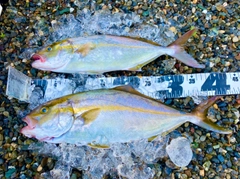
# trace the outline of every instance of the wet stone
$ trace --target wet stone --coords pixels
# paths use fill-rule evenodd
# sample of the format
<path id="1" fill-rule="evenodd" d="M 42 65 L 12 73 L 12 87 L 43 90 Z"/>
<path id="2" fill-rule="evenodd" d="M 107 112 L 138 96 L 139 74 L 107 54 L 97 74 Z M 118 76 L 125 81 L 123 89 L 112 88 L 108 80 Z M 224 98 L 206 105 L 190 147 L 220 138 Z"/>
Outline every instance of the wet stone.
<path id="1" fill-rule="evenodd" d="M 217 155 L 217 157 L 222 164 L 224 161 L 224 157 L 221 155 Z"/>
<path id="2" fill-rule="evenodd" d="M 234 43 L 239 41 L 238 37 L 236 36 L 235 35 L 232 39 L 232 40 Z"/>
<path id="3" fill-rule="evenodd" d="M 210 160 L 214 163 L 215 163 L 219 164 L 220 162 L 218 158 L 214 157 Z"/>
<path id="4" fill-rule="evenodd" d="M 200 139 L 200 141 L 205 141 L 206 140 L 206 136 L 201 136 Z"/>

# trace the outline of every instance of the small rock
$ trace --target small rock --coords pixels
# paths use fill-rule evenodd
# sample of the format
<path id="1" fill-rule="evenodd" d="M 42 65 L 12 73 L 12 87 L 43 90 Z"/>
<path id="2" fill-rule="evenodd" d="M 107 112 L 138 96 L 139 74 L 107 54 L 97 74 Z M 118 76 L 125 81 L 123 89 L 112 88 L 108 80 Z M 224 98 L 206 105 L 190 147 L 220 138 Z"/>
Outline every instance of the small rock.
<path id="1" fill-rule="evenodd" d="M 200 137 L 200 141 L 205 141 L 206 140 L 206 136 L 205 135 Z"/>
<path id="2" fill-rule="evenodd" d="M 192 9 L 192 13 L 195 13 L 196 12 L 196 8 L 194 6 Z"/>
<path id="3" fill-rule="evenodd" d="M 235 56 L 236 61 L 237 60 L 240 60 L 240 52 L 239 54 Z"/>
<path id="4" fill-rule="evenodd" d="M 216 109 L 218 109 L 218 105 L 216 104 L 215 104 L 212 106 Z"/>
<path id="5" fill-rule="evenodd" d="M 239 41 L 238 37 L 236 36 L 235 35 L 232 39 L 233 42 L 235 43 Z"/>
<path id="6" fill-rule="evenodd" d="M 199 1 L 197 0 L 193 0 L 192 3 L 195 4 Z"/>
<path id="7" fill-rule="evenodd" d="M 225 62 L 225 65 L 226 67 L 230 66 L 231 63 L 229 62 Z"/>
<path id="8" fill-rule="evenodd" d="M 175 35 L 177 33 L 177 29 L 173 26 L 168 29 L 171 30 Z"/>
<path id="9" fill-rule="evenodd" d="M 41 172 L 43 168 L 42 167 L 40 164 L 37 169 L 38 172 Z"/>
<path id="10" fill-rule="evenodd" d="M 224 8 L 222 4 L 221 6 L 221 3 L 216 3 L 216 8 L 218 11 L 222 11 L 223 7 Z"/>
<path id="11" fill-rule="evenodd" d="M 204 176 L 205 175 L 205 171 L 203 170 L 199 170 L 199 174 L 200 176 Z"/>
<path id="12" fill-rule="evenodd" d="M 235 143 L 236 141 L 236 139 L 233 135 L 230 139 L 230 140 L 231 143 Z"/>
<path id="13" fill-rule="evenodd" d="M 207 171 L 208 171 L 211 165 L 211 162 L 210 161 L 206 161 L 203 165 L 204 170 Z"/>
<path id="14" fill-rule="evenodd" d="M 224 157 L 221 155 L 217 155 L 218 160 L 222 163 L 224 162 Z"/>
<path id="15" fill-rule="evenodd" d="M 70 11 L 71 14 L 74 10 L 75 9 L 71 7 L 69 11 Z"/>
<path id="16" fill-rule="evenodd" d="M 219 148 L 219 153 L 227 154 L 226 153 L 228 152 L 222 148 Z"/>
<path id="17" fill-rule="evenodd" d="M 4 111 L 3 114 L 4 116 L 8 117 L 9 116 L 9 112 L 8 111 Z"/>
<path id="18" fill-rule="evenodd" d="M 207 14 L 207 9 L 204 9 L 202 12 L 205 14 Z"/>

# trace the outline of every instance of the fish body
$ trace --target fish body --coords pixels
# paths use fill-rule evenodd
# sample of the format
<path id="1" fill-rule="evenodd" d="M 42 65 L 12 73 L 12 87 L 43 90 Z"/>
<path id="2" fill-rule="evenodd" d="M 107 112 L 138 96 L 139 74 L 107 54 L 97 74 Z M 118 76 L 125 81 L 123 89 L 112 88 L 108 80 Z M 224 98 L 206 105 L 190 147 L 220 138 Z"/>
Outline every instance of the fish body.
<path id="1" fill-rule="evenodd" d="M 220 127 L 206 119 L 205 115 L 205 111 L 217 98 L 211 99 L 205 104 L 196 109 L 195 113 L 186 113 L 160 103 L 148 97 L 142 95 L 129 87 L 121 87 L 116 89 L 106 90 L 97 90 L 70 95 L 57 99 L 51 101 L 35 109 L 23 119 L 28 125 L 21 130 L 21 133 L 29 137 L 34 137 L 39 140 L 54 143 L 66 143 L 86 145 L 97 147 L 108 147 L 112 144 L 121 142 L 121 143 L 151 138 L 158 135 L 167 133 L 175 129 L 182 124 L 188 121 L 211 130 L 222 133 L 230 133 L 231 131 Z"/>
<path id="2" fill-rule="evenodd" d="M 35 68 L 42 70 L 66 73 L 74 73 L 97 74 L 112 71 L 124 70 L 139 71 L 145 65 L 162 55 L 166 54 L 174 57 L 186 64 L 193 67 L 200 68 L 204 68 L 205 66 L 200 64 L 183 50 L 182 46 L 195 31 L 195 29 L 188 32 L 167 47 L 163 47 L 151 42 L 144 41 L 126 37 L 122 37 L 106 35 L 100 35 L 84 37 L 72 38 L 53 43 L 53 44 L 41 50 L 32 56 L 33 61 L 32 66 Z"/>

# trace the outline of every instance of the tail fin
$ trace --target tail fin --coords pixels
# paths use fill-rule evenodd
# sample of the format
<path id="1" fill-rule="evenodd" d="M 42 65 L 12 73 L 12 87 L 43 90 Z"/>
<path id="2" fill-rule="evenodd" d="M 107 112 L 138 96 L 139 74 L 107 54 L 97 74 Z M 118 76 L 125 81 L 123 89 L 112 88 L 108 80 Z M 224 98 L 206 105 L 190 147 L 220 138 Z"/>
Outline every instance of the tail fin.
<path id="1" fill-rule="evenodd" d="M 168 46 L 168 47 L 173 49 L 174 51 L 174 53 L 172 54 L 168 54 L 174 57 L 185 64 L 195 68 L 205 68 L 205 65 L 200 64 L 190 55 L 186 52 L 183 48 L 184 45 L 187 41 L 197 30 L 198 29 L 195 29 L 191 30 L 186 33 L 179 38 Z"/>
<path id="2" fill-rule="evenodd" d="M 204 128 L 215 132 L 224 134 L 228 134 L 232 133 L 232 131 L 223 127 L 221 127 L 209 120 L 206 115 L 207 115 L 207 111 L 209 107 L 215 103 L 220 97 L 218 96 L 214 96 L 216 97 L 212 97 L 205 101 L 204 101 L 197 106 L 193 111 L 192 113 L 195 117 L 196 115 L 198 120 L 193 119 L 195 120 L 189 121 L 199 126 Z"/>

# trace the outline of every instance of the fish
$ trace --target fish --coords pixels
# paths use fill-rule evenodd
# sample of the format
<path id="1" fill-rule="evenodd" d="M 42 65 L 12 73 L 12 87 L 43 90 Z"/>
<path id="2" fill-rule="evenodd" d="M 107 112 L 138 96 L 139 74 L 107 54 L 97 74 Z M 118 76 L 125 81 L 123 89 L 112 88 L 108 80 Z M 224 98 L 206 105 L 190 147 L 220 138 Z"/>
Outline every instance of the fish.
<path id="1" fill-rule="evenodd" d="M 119 143 L 125 143 L 145 139 L 151 140 L 160 135 L 165 135 L 186 122 L 190 122 L 206 129 L 223 134 L 229 134 L 233 132 L 226 128 L 219 126 L 211 121 L 206 116 L 208 108 L 217 101 L 220 97 L 213 97 L 199 104 L 191 113 L 183 112 L 142 94 L 129 86 L 121 86 L 113 89 L 102 89 L 68 95 L 57 99 L 52 100 L 40 106 L 35 109 L 22 120 L 28 124 L 19 131 L 27 137 L 33 138 L 50 143 L 66 143 L 80 145 L 87 145 L 96 148 L 110 148 L 112 144 Z"/>
<path id="2" fill-rule="evenodd" d="M 32 67 L 40 70 L 64 73 L 98 74 L 101 74 L 105 72 L 126 70 L 131 71 L 141 71 L 143 66 L 151 62 L 160 56 L 165 54 L 174 57 L 185 64 L 195 68 L 205 68 L 205 64 L 200 64 L 190 55 L 183 49 L 183 46 L 188 39 L 196 32 L 196 29 L 192 29 L 183 35 L 178 39 L 167 47 L 163 47 L 153 42 L 137 38 L 106 35 L 99 35 L 82 37 L 70 38 L 56 42 L 46 47 L 34 54 L 31 58 L 33 60 Z"/>

